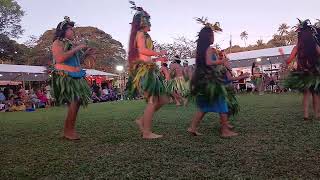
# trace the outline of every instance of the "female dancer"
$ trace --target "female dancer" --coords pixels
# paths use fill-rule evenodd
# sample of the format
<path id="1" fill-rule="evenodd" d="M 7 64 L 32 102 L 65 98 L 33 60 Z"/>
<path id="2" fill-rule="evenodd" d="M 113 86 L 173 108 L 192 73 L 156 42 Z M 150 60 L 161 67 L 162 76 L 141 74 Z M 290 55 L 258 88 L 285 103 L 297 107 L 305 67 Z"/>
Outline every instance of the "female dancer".
<path id="1" fill-rule="evenodd" d="M 298 33 L 298 40 L 297 44 L 293 49 L 291 55 L 287 61 L 288 65 L 296 56 L 297 58 L 297 69 L 291 72 L 288 77 L 285 81 L 285 87 L 293 89 L 303 92 L 303 102 L 304 116 L 304 120 L 309 120 L 309 97 L 312 96 L 313 100 L 313 108 L 316 118 L 319 119 L 320 117 L 319 107 L 320 79 L 320 49 L 317 38 L 318 34 L 315 28 L 311 24 L 309 20 L 303 21 L 299 20 Z"/>
<path id="2" fill-rule="evenodd" d="M 130 72 L 131 87 L 129 87 L 129 91 L 134 94 L 135 93 L 143 93 L 147 103 L 143 116 L 137 119 L 136 122 L 138 125 L 144 139 L 153 139 L 160 138 L 163 136 L 154 133 L 151 131 L 152 121 L 153 116 L 155 112 L 161 108 L 161 106 L 167 103 L 167 98 L 165 95 L 165 86 L 161 77 L 160 76 L 160 72 L 156 64 L 152 59 L 151 56 L 162 56 L 166 54 L 166 51 L 155 52 L 153 49 L 153 44 L 150 36 L 148 33 L 151 27 L 149 14 L 140 7 L 136 7 L 135 2 L 129 2 L 134 6 L 131 8 L 137 11 L 133 18 L 129 45 L 129 56 L 128 56 L 130 68 L 129 70 Z"/>
<path id="3" fill-rule="evenodd" d="M 65 121 L 64 130 L 64 137 L 69 140 L 76 140 L 80 138 L 75 129 L 75 126 L 77 115 L 80 105 L 86 106 L 90 100 L 90 89 L 85 79 L 85 71 L 81 69 L 80 64 L 81 59 L 88 55 L 93 54 L 93 50 L 89 48 L 83 44 L 75 46 L 72 42 L 74 40 L 75 34 L 73 29 L 74 25 L 74 22 L 71 22 L 69 17 L 65 17 L 64 21 L 59 23 L 56 29 L 54 41 L 52 47 L 54 69 L 52 73 L 52 80 L 53 94 L 58 104 L 68 103 L 68 113 Z M 83 49 L 85 51 L 83 54 Z"/>
<path id="4" fill-rule="evenodd" d="M 205 25 L 199 33 L 197 42 L 196 59 L 196 67 L 191 83 L 191 92 L 196 98 L 198 109 L 192 120 L 190 127 L 188 128 L 188 132 L 189 132 L 196 136 L 201 135 L 197 130 L 198 126 L 206 113 L 211 112 L 216 112 L 220 114 L 221 134 L 222 137 L 229 137 L 238 135 L 229 128 L 228 119 L 228 112 L 229 114 L 227 98 L 228 94 L 225 86 L 226 74 L 226 69 L 224 65 L 228 59 L 219 59 L 218 52 L 210 47 L 214 41 L 214 35 L 213 31 L 222 31 L 217 22 L 213 25 L 207 22 L 207 19 L 199 19 L 197 20 Z"/>
<path id="5" fill-rule="evenodd" d="M 259 95 L 263 95 L 263 86 L 264 88 L 263 81 L 263 72 L 262 74 L 261 70 L 255 62 L 252 63 L 252 67 L 251 71 L 252 75 L 251 80 L 252 78 L 252 82 L 254 85 L 254 89 L 253 87 L 252 91 L 253 93 L 256 89 L 258 91 Z"/>

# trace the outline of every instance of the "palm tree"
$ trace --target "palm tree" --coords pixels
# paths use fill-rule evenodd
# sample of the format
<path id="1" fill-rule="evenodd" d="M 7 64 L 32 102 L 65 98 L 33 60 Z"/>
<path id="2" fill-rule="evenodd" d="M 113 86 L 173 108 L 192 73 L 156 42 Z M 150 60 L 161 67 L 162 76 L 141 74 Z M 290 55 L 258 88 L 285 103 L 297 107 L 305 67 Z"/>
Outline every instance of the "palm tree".
<path id="1" fill-rule="evenodd" d="M 244 31 L 240 34 L 241 40 L 243 40 L 245 44 L 246 47 L 246 41 L 248 38 L 248 33 L 245 31 Z"/>
<path id="2" fill-rule="evenodd" d="M 280 25 L 278 29 L 279 35 L 282 36 L 286 34 L 288 34 L 289 31 L 287 30 L 291 27 L 289 26 L 285 23 L 284 23 L 280 24 Z"/>
<path id="3" fill-rule="evenodd" d="M 257 41 L 257 46 L 259 47 L 263 45 L 264 44 L 262 39 L 261 39 Z"/>

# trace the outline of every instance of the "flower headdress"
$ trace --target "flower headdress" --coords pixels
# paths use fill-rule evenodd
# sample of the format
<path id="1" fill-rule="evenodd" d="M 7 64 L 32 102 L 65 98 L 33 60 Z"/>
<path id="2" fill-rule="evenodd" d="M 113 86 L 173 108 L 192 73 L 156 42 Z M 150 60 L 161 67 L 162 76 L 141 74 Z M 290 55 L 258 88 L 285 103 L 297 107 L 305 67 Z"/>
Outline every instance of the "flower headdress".
<path id="1" fill-rule="evenodd" d="M 136 12 L 133 18 L 133 22 L 136 19 L 140 19 L 140 25 L 141 27 L 145 27 L 147 26 L 151 27 L 151 23 L 150 20 L 151 18 L 149 14 L 144 10 L 143 9 L 142 7 L 137 7 L 134 1 L 129 1 L 129 2 L 132 6 L 130 8 L 136 11 Z"/>
<path id="2" fill-rule="evenodd" d="M 218 32 L 222 32 L 222 28 L 220 27 L 220 23 L 218 22 L 213 23 L 215 24 L 208 22 L 208 19 L 203 17 L 199 18 L 195 18 L 197 22 L 205 26 L 205 27 L 209 27 L 213 30 L 211 31 Z"/>

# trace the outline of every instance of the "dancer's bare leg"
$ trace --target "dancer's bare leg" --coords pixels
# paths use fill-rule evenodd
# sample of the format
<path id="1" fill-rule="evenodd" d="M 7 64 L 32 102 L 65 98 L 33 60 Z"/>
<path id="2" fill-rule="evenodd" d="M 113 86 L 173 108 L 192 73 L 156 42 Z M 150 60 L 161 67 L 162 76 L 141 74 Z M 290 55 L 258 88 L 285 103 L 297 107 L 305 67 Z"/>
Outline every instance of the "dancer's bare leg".
<path id="1" fill-rule="evenodd" d="M 319 119 L 320 118 L 319 109 L 319 95 L 318 95 L 314 93 L 312 93 L 313 103 L 313 108 L 315 115 L 316 119 Z"/>
<path id="2" fill-rule="evenodd" d="M 192 121 L 191 122 L 190 126 L 187 130 L 187 131 L 196 136 L 203 135 L 197 131 L 199 125 L 201 121 L 205 115 L 206 114 L 205 112 L 197 111 L 193 117 Z"/>
<path id="3" fill-rule="evenodd" d="M 159 102 L 157 103 L 155 107 L 155 111 L 154 112 L 158 111 L 162 106 L 169 103 L 169 98 L 166 96 L 160 96 L 159 98 Z M 141 133 L 143 133 L 144 129 L 143 119 L 144 115 L 143 115 L 139 117 L 135 120 L 135 121 L 138 126 Z"/>
<path id="4" fill-rule="evenodd" d="M 161 135 L 156 134 L 151 131 L 152 121 L 153 116 L 155 112 L 161 108 L 164 104 L 168 103 L 168 99 L 166 96 L 162 96 L 158 98 L 156 97 L 150 97 L 153 98 L 153 102 L 149 101 L 146 108 L 144 112 L 143 119 L 143 138 L 148 139 L 154 139 L 164 137 Z"/>
<path id="5" fill-rule="evenodd" d="M 68 106 L 68 113 L 65 121 L 64 130 L 64 137 L 71 140 L 75 140 L 80 139 L 80 138 L 75 129 L 75 125 L 77 117 L 77 114 L 79 110 L 80 106 L 80 105 L 79 101 L 72 101 Z"/>
<path id="6" fill-rule="evenodd" d="M 173 92 L 173 96 L 176 103 L 176 106 L 181 106 L 181 101 L 180 103 L 181 98 L 179 94 L 175 92 L 174 94 Z"/>
<path id="7" fill-rule="evenodd" d="M 303 102 L 304 116 L 304 120 L 308 120 L 309 118 L 309 102 L 310 92 L 309 90 L 305 90 L 303 94 Z"/>
<path id="8" fill-rule="evenodd" d="M 228 114 L 224 113 L 221 113 L 220 116 L 221 132 L 221 136 L 224 137 L 228 137 L 237 136 L 238 134 L 238 133 L 231 131 L 229 127 L 228 126 Z"/>

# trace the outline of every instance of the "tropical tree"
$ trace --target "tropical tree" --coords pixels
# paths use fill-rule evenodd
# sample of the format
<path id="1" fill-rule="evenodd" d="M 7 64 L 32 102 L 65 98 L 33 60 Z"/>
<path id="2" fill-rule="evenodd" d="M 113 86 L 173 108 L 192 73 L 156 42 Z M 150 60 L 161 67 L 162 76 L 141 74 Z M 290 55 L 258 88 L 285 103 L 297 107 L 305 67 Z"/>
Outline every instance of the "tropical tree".
<path id="1" fill-rule="evenodd" d="M 264 44 L 262 39 L 260 39 L 257 41 L 257 46 L 260 47 L 258 46 L 263 46 Z"/>
<path id="2" fill-rule="evenodd" d="M 20 25 L 22 16 L 23 18 L 24 13 L 19 4 L 14 0 L 0 0 L 0 34 L 10 37 L 18 38 L 23 32 L 23 30 L 21 24 Z"/>
<path id="3" fill-rule="evenodd" d="M 155 41 L 154 44 L 155 50 L 166 50 L 167 52 L 167 57 L 169 60 L 173 58 L 175 55 L 179 55 L 182 59 L 192 58 L 195 57 L 196 45 L 195 41 L 188 39 L 182 36 L 181 37 L 175 38 L 173 43 L 159 43 Z"/>
<path id="4" fill-rule="evenodd" d="M 112 38 L 112 36 L 97 28 L 93 27 L 76 27 L 74 29 L 76 36 L 75 43 L 80 43 L 89 42 L 89 46 L 93 46 L 96 50 L 95 58 L 89 57 L 83 61 L 83 66 L 86 68 L 90 68 L 102 70 L 110 72 L 115 72 L 115 67 L 118 65 L 125 65 L 126 52 L 125 51 L 122 44 L 118 41 Z M 52 41 L 54 36 L 54 30 L 48 30 L 40 37 L 33 49 L 30 57 L 31 61 L 30 60 L 31 64 L 40 65 L 49 65 L 52 63 L 51 50 Z"/>
<path id="5" fill-rule="evenodd" d="M 248 38 L 248 33 L 245 31 L 244 31 L 240 34 L 241 40 L 245 41 L 244 42 L 244 43 L 246 47 L 246 41 Z"/>
<path id="6" fill-rule="evenodd" d="M 279 25 L 278 32 L 280 36 L 283 36 L 289 33 L 288 29 L 291 27 L 289 26 L 285 23 L 283 23 Z"/>

